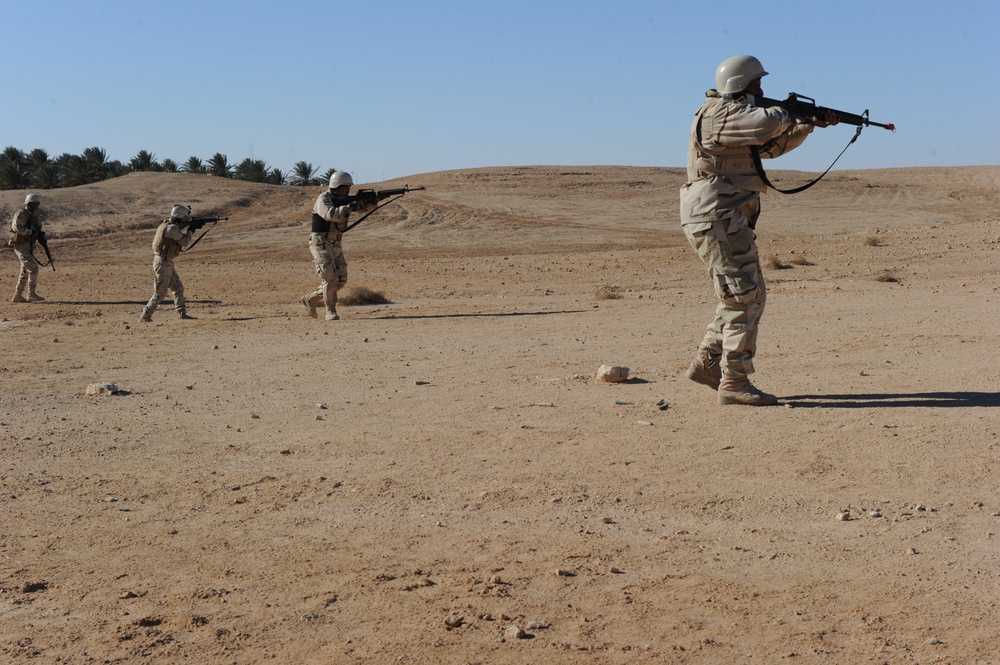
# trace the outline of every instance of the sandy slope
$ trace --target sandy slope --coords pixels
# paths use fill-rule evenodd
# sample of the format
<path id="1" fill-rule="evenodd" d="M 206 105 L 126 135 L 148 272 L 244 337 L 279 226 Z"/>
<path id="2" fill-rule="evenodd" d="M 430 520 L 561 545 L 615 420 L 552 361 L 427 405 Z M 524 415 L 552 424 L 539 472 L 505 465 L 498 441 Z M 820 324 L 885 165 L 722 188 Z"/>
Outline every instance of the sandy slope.
<path id="1" fill-rule="evenodd" d="M 11 252 L 0 253 L 0 434 L 0 661 L 16 663 L 637 663 L 995 663 L 1000 642 L 1000 479 L 1000 395 L 991 361 L 998 343 L 1000 166 L 839 172 L 797 197 L 767 196 L 759 232 L 770 296 L 761 334 L 756 382 L 781 396 L 784 407 L 717 407 L 712 392 L 682 377 L 714 306 L 709 284 L 677 225 L 678 169 L 602 167 L 500 167 L 417 175 L 384 186 L 425 185 L 348 234 L 351 283 L 383 292 L 392 304 L 344 308 L 341 322 L 313 322 L 296 300 L 316 283 L 306 246 L 308 209 L 318 190 L 271 187 L 182 174 L 136 174 L 96 185 L 42 193 L 58 272 L 41 272 L 41 305 L 11 304 L 16 265 Z M 197 321 L 181 321 L 163 308 L 150 326 L 136 323 L 151 286 L 149 241 L 157 221 L 178 201 L 230 217 L 178 262 Z M 634 377 L 624 385 L 596 384 L 590 378 L 601 363 L 626 364 Z M 88 398 L 88 384 L 115 380 L 120 395 Z M 25 192 L 0 192 L 7 220 Z M 785 185 L 802 182 L 806 174 L 774 172 Z M 515 624 L 524 637 L 502 637 Z"/>

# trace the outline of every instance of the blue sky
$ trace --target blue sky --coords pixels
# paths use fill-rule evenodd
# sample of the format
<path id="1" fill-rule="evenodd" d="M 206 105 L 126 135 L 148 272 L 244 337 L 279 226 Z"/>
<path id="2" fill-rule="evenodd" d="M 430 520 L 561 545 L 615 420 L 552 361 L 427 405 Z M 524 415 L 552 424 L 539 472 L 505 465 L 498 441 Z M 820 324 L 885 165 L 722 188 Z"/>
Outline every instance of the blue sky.
<path id="1" fill-rule="evenodd" d="M 999 164 L 1000 130 L 993 114 L 998 105 L 996 29 L 1000 22 L 1000 3 L 992 1 L 788 3 L 557 0 L 398 0 L 257 2 L 0 0 L 7 65 L 0 70 L 0 143 L 28 150 L 43 147 L 52 156 L 96 146 L 124 162 L 143 149 L 178 162 L 222 152 L 234 163 L 250 157 L 287 171 L 298 161 L 350 170 L 361 183 L 448 169 L 535 164 L 684 166 L 689 122 L 722 59 L 742 52 L 758 56 L 771 74 L 762 81 L 766 96 L 782 98 L 791 90 L 813 97 L 821 104 L 857 113 L 870 108 L 872 120 L 896 123 L 897 133 L 869 127 L 838 163 L 838 169 Z M 823 170 L 849 140 L 853 129 L 843 126 L 817 131 L 802 148 L 769 164 L 769 168 Z"/>

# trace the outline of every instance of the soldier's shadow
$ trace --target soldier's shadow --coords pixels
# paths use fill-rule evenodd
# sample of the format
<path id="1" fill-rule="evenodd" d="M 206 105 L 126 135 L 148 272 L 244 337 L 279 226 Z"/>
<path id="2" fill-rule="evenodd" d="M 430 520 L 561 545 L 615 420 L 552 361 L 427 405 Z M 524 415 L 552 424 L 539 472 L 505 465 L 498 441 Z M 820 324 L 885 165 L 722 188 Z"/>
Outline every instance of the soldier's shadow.
<path id="1" fill-rule="evenodd" d="M 1000 407 L 1000 393 L 955 391 L 951 392 L 855 394 L 825 394 L 784 396 L 780 398 L 782 403 L 798 408 L 878 408 L 921 407 L 944 408 Z"/>

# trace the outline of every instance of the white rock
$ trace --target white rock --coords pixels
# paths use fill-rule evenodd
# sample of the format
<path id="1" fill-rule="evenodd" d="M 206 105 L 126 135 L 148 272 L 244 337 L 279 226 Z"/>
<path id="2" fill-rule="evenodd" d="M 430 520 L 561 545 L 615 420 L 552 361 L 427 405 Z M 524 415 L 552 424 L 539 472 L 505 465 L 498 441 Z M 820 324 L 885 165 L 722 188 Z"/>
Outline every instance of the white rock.
<path id="1" fill-rule="evenodd" d="M 102 382 L 91 384 L 86 388 L 86 395 L 91 396 L 95 396 L 112 395 L 119 391 L 119 389 L 116 383 L 112 381 L 105 381 Z"/>
<path id="2" fill-rule="evenodd" d="M 599 368 L 595 377 L 595 381 L 600 382 L 606 382 L 613 383 L 626 381 L 628 379 L 630 370 L 627 367 L 603 364 Z"/>

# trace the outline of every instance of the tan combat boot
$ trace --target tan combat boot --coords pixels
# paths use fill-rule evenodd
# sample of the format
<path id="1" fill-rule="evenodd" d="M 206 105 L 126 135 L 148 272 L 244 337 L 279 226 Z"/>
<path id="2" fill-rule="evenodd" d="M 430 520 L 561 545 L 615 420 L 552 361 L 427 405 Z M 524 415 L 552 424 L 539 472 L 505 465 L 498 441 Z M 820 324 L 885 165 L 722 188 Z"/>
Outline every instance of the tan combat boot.
<path id="1" fill-rule="evenodd" d="M 44 301 L 45 298 L 34 292 L 30 292 L 27 298 L 27 302 L 35 302 Z"/>
<path id="2" fill-rule="evenodd" d="M 307 310 L 310 316 L 316 320 L 318 317 L 318 307 L 321 301 L 321 296 L 314 294 L 306 294 L 300 297 L 300 301 Z"/>
<path id="3" fill-rule="evenodd" d="M 180 311 L 179 314 L 179 318 L 183 320 L 193 320 L 197 318 L 190 315 L 185 311 Z"/>
<path id="4" fill-rule="evenodd" d="M 718 390 L 722 376 L 719 356 L 713 357 L 707 348 L 700 348 L 697 355 L 686 372 L 686 377 L 695 382 L 708 386 L 714 390 Z"/>
<path id="5" fill-rule="evenodd" d="M 327 321 L 335 320 L 339 320 L 340 318 L 337 312 L 335 307 L 329 308 L 327 313 L 325 317 Z"/>
<path id="6" fill-rule="evenodd" d="M 776 396 L 764 392 L 753 386 L 747 376 L 731 375 L 724 375 L 719 385 L 718 394 L 718 403 L 721 405 L 736 404 L 754 406 L 768 406 L 775 405 L 779 402 Z"/>
<path id="7" fill-rule="evenodd" d="M 13 304 L 14 303 L 24 303 L 28 302 L 21 293 L 15 293 L 12 299 Z"/>
<path id="8" fill-rule="evenodd" d="M 151 314 L 145 311 L 143 311 L 139 320 L 139 321 L 144 323 L 148 323 L 152 322 L 152 318 Z"/>

